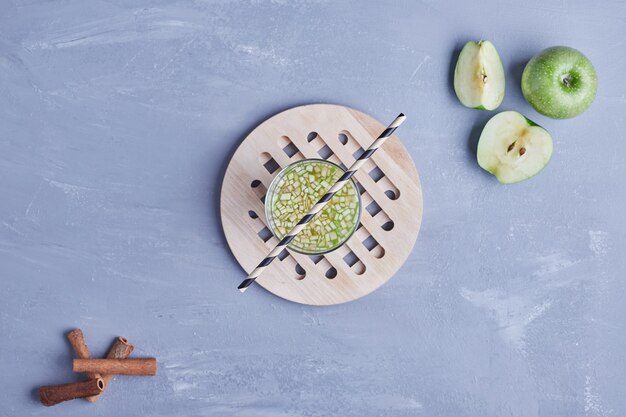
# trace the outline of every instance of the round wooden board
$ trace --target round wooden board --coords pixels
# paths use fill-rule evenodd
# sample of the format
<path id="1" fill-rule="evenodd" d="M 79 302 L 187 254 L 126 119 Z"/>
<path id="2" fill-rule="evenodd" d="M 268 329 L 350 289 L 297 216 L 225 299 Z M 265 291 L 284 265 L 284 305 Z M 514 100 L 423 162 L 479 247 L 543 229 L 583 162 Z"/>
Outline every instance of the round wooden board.
<path id="1" fill-rule="evenodd" d="M 422 191 L 417 171 L 410 154 L 394 134 L 354 176 L 360 186 L 363 209 L 360 227 L 347 243 L 337 250 L 322 256 L 312 257 L 291 251 L 281 259 L 276 259 L 256 282 L 277 296 L 299 303 L 314 305 L 331 305 L 355 300 L 373 291 L 389 280 L 409 256 L 419 233 L 422 216 Z M 324 158 L 348 168 L 387 126 L 360 111 L 337 105 L 313 104 L 293 108 L 280 113 L 263 122 L 248 135 L 236 151 L 226 171 L 221 193 L 221 217 L 225 235 L 232 252 L 245 271 L 249 273 L 278 242 L 266 226 L 263 201 L 267 187 L 280 169 L 295 161 L 306 158 Z"/>

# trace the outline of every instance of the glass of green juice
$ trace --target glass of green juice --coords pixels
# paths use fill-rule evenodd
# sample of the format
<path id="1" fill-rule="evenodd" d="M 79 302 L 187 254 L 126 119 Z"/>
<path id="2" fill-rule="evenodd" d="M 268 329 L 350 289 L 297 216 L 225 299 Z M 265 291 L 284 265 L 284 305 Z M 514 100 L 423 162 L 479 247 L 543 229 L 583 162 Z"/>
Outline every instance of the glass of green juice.
<path id="1" fill-rule="evenodd" d="M 322 159 L 305 159 L 293 163 L 281 170 L 273 180 L 268 188 L 265 199 L 265 213 L 269 228 L 279 240 L 286 235 L 345 172 L 339 165 Z M 303 254 L 316 255 L 330 252 L 338 248 L 346 242 L 358 228 L 361 214 L 361 199 L 356 183 L 351 179 L 342 189 L 338 191 L 328 203 L 289 244 L 288 248 Z"/>

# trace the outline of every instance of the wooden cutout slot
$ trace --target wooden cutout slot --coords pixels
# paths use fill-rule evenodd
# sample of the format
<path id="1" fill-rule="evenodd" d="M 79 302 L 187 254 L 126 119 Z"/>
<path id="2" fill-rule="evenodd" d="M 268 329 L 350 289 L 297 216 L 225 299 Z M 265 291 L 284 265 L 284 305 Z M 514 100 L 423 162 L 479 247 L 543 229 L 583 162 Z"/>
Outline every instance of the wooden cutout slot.
<path id="1" fill-rule="evenodd" d="M 366 205 L 366 211 L 374 218 L 384 231 L 388 231 L 392 230 L 394 226 L 394 222 L 392 220 L 389 216 L 372 197 L 366 190 L 361 197 L 363 205 Z"/>
<path id="2" fill-rule="evenodd" d="M 360 145 L 352 154 L 352 155 L 355 160 L 359 158 L 364 151 L 362 147 L 361 149 Z"/>
<path id="3" fill-rule="evenodd" d="M 321 271 L 326 271 L 333 267 L 332 266 L 332 265 L 324 255 L 309 255 L 309 259 L 312 261 L 315 266 L 315 269 Z"/>
<path id="4" fill-rule="evenodd" d="M 362 261 L 358 257 L 351 249 L 343 258 L 344 262 L 350 267 L 355 274 L 361 275 L 365 272 L 366 268 Z"/>
<path id="5" fill-rule="evenodd" d="M 380 259 L 384 256 L 385 252 L 384 248 L 378 243 L 374 237 L 368 234 L 368 237 L 362 241 L 363 246 L 376 258 Z"/>
<path id="6" fill-rule="evenodd" d="M 382 208 L 381 208 L 376 201 L 372 201 L 366 208 L 367 212 L 373 217 L 377 215 L 378 213 L 382 211 Z"/>
<path id="7" fill-rule="evenodd" d="M 395 186 L 387 176 L 384 176 L 378 181 L 378 185 L 382 188 L 386 190 L 384 193 L 391 200 L 397 200 L 400 196 L 400 192 L 396 186 Z"/>
<path id="8" fill-rule="evenodd" d="M 372 251 L 378 244 L 378 243 L 374 237 L 370 235 L 362 242 L 364 246 L 368 251 Z"/>
<path id="9" fill-rule="evenodd" d="M 264 166 L 270 174 L 272 174 L 280 169 L 280 166 L 273 158 L 268 161 L 268 162 L 264 164 Z"/>
<path id="10" fill-rule="evenodd" d="M 306 274 L 306 270 L 298 263 L 296 261 L 295 268 L 295 272 L 299 275 L 295 278 L 298 280 L 301 280 L 305 278 Z"/>
<path id="11" fill-rule="evenodd" d="M 309 257 L 314 264 L 318 264 L 320 261 L 324 259 L 323 255 L 310 255 Z"/>
<path id="12" fill-rule="evenodd" d="M 266 227 L 264 227 L 257 233 L 263 242 L 268 242 L 273 236 L 272 232 Z"/>
<path id="13" fill-rule="evenodd" d="M 307 141 L 310 143 L 319 136 L 317 132 L 310 132 L 307 136 Z"/>
<path id="14" fill-rule="evenodd" d="M 342 130 L 339 135 L 342 135 L 340 139 L 343 142 L 344 137 L 346 141 L 343 146 L 347 146 L 349 150 L 353 151 L 361 147 L 358 141 L 354 138 L 350 132 L 346 130 Z"/>
<path id="15" fill-rule="evenodd" d="M 385 256 L 385 250 L 381 245 L 377 245 L 371 252 L 371 253 L 375 258 L 379 259 Z"/>
<path id="16" fill-rule="evenodd" d="M 366 191 L 364 187 L 362 186 L 360 182 L 356 182 L 357 187 L 359 194 L 363 195 Z"/>
<path id="17" fill-rule="evenodd" d="M 381 228 L 386 231 L 391 231 L 394 227 L 395 225 L 393 221 L 391 220 L 389 220 L 381 225 Z"/>
<path id="18" fill-rule="evenodd" d="M 249 210 L 248 213 L 249 217 L 253 219 L 257 219 L 258 217 L 258 216 L 255 211 L 251 210 Z"/>
<path id="19" fill-rule="evenodd" d="M 382 171 L 378 166 L 375 166 L 372 170 L 368 172 L 369 175 L 375 183 L 381 180 L 385 175 Z"/>
<path id="20" fill-rule="evenodd" d="M 251 182 L 251 187 L 256 196 L 257 196 L 263 203 L 265 198 L 266 192 L 266 188 L 263 183 L 260 180 L 256 179 Z"/>
<path id="21" fill-rule="evenodd" d="M 311 132 L 316 134 L 313 137 L 311 133 L 307 138 L 307 140 L 310 145 L 318 154 L 321 158 L 326 159 L 330 158 L 333 154 L 332 150 L 328 147 L 322 137 L 316 132 Z"/>
<path id="22" fill-rule="evenodd" d="M 364 163 L 363 168 L 377 185 L 384 190 L 385 195 L 391 200 L 397 200 L 400 196 L 400 192 L 397 187 L 393 184 L 389 178 L 380 167 L 379 168 L 371 158 Z"/>
<path id="23" fill-rule="evenodd" d="M 285 249 L 283 249 L 277 256 L 278 260 L 281 261 L 282 261 L 289 256 L 289 252 Z"/>
<path id="24" fill-rule="evenodd" d="M 394 226 L 394 222 L 384 210 L 381 210 L 374 218 L 383 230 L 388 231 L 392 230 Z M 365 202 L 369 201 L 373 201 L 371 197 L 367 192 L 363 198 Z"/>
<path id="25" fill-rule="evenodd" d="M 292 143 L 289 144 L 283 148 L 283 150 L 288 157 L 290 158 L 294 156 L 295 154 L 299 152 L 298 148 Z"/>
<path id="26" fill-rule="evenodd" d="M 298 147 L 286 136 L 281 136 L 278 140 L 278 145 L 283 151 L 287 156 L 289 158 L 294 158 L 294 155 L 298 159 L 304 159 L 304 155 L 300 151 Z"/>
<path id="27" fill-rule="evenodd" d="M 353 270 L 355 274 L 360 275 L 364 274 L 366 270 L 366 268 L 362 261 L 360 260 L 359 260 L 352 266 L 352 270 Z"/>
<path id="28" fill-rule="evenodd" d="M 349 251 L 348 254 L 343 257 L 344 262 L 350 267 L 351 267 L 356 264 L 359 260 L 359 259 L 353 251 Z"/>
<path id="29" fill-rule="evenodd" d="M 326 278 L 330 279 L 334 279 L 337 275 L 337 269 L 331 266 L 326 272 L 325 274 Z"/>
<path id="30" fill-rule="evenodd" d="M 280 166 L 276 161 L 269 153 L 265 152 L 264 152 L 259 155 L 259 160 L 270 174 L 272 174 L 281 168 L 280 167 Z"/>
<path id="31" fill-rule="evenodd" d="M 342 130 L 339 134 L 339 139 L 340 141 L 352 155 L 355 160 L 364 152 L 364 150 L 352 135 L 346 130 Z M 345 144 L 344 142 L 345 139 Z"/>
<path id="32" fill-rule="evenodd" d="M 319 155 L 321 158 L 326 160 L 330 158 L 330 157 L 334 155 L 332 151 L 328 145 L 325 145 L 317 151 Z"/>
<path id="33" fill-rule="evenodd" d="M 384 192 L 387 197 L 391 200 L 396 200 L 399 196 L 397 193 L 392 190 L 387 190 Z"/>

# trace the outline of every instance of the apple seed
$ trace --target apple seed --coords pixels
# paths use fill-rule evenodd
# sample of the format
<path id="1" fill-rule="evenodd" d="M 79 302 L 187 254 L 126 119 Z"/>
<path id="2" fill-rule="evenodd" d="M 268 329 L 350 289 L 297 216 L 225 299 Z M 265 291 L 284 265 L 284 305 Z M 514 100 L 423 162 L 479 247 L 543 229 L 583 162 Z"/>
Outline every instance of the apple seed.
<path id="1" fill-rule="evenodd" d="M 517 141 L 514 141 L 514 142 L 510 144 L 507 150 L 507 153 L 511 151 L 511 149 L 512 151 Z"/>

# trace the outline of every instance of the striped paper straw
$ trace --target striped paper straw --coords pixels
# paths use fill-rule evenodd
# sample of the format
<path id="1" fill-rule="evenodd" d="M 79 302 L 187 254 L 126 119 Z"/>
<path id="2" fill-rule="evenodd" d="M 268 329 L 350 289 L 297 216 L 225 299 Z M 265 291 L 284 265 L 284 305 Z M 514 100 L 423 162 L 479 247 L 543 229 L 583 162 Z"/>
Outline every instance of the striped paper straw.
<path id="1" fill-rule="evenodd" d="M 353 164 L 311 209 L 282 239 L 278 244 L 258 265 L 237 288 L 243 293 L 287 246 L 295 237 L 325 206 L 332 198 L 352 177 L 356 172 L 394 132 L 405 120 L 407 117 L 400 113 L 395 119 L 372 144 Z"/>

